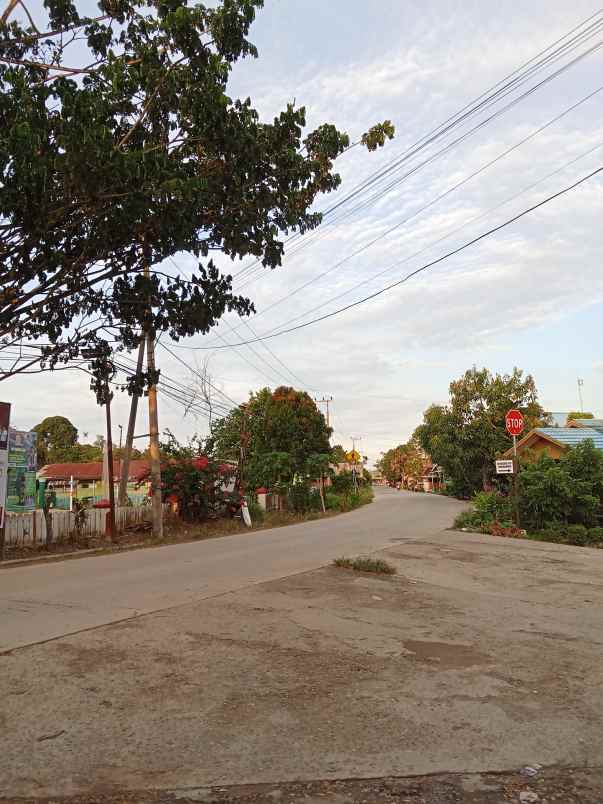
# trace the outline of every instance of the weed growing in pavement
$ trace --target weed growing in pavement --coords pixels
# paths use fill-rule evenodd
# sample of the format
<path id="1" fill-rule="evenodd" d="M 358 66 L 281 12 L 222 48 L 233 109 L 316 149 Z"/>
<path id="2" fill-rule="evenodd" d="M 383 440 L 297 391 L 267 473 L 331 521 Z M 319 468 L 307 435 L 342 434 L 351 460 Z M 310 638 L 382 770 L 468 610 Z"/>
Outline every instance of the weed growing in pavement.
<path id="1" fill-rule="evenodd" d="M 334 566 L 341 568 L 351 569 L 360 572 L 366 572 L 391 575 L 396 573 L 397 571 L 393 565 L 382 559 L 367 557 L 358 557 L 353 559 L 345 557 L 340 557 L 333 560 Z"/>

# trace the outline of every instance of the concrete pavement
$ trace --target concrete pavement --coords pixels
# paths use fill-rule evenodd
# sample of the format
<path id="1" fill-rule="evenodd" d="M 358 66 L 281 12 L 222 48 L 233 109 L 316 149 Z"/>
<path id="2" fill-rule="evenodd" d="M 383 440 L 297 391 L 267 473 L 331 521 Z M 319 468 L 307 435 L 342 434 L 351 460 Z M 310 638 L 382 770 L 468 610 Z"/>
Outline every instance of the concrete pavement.
<path id="1" fill-rule="evenodd" d="M 348 514 L 287 527 L 234 535 L 217 539 L 35 566 L 0 569 L 0 652 L 216 595 L 257 583 L 313 569 L 323 565 L 339 554 L 369 552 L 392 543 L 397 538 L 425 538 L 449 526 L 461 504 L 451 499 L 379 488 L 374 503 Z"/>
<path id="2" fill-rule="evenodd" d="M 538 790 L 543 801 L 601 801 L 581 791 L 568 795 L 563 779 L 556 788 L 554 768 L 598 768 L 603 750 L 603 647 L 601 629 L 603 551 L 447 531 L 416 537 L 416 530 L 395 527 L 415 505 L 415 498 L 385 494 L 374 507 L 377 522 L 389 521 L 391 546 L 379 554 L 397 566 L 397 576 L 378 577 L 325 567 L 24 648 L 0 656 L 0 795 L 50 798 L 114 794 L 122 801 L 148 801 L 144 794 L 130 796 L 126 791 L 150 789 L 200 801 L 214 800 L 207 787 L 254 784 L 274 784 L 274 801 L 289 800 L 285 783 L 300 780 L 511 771 L 520 786 L 486 799 L 517 802 L 520 789 Z M 485 801 L 447 791 L 436 794 L 433 801 Z M 532 779 L 518 774 L 520 767 L 543 765 L 548 771 Z M 417 505 L 439 506 L 444 500 L 417 497 Z M 349 524 L 362 520 L 365 510 L 347 517 Z M 589 781 L 600 788 L 601 775 Z"/>

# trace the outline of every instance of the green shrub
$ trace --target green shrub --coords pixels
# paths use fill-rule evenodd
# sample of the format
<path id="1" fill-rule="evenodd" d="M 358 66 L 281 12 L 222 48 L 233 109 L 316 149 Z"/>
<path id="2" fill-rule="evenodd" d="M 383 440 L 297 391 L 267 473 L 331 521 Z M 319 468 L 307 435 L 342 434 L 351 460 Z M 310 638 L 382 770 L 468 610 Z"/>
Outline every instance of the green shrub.
<path id="1" fill-rule="evenodd" d="M 512 519 L 512 507 L 510 498 L 502 495 L 496 492 L 486 492 L 482 491 L 475 494 L 472 501 L 475 513 L 481 524 L 483 524 L 494 521 L 507 521 Z"/>
<path id="2" fill-rule="evenodd" d="M 578 524 L 549 523 L 546 527 L 537 531 L 528 532 L 528 538 L 539 541 L 580 546 L 586 546 L 603 547 L 603 527 L 586 528 L 584 525 Z"/>
<path id="3" fill-rule="evenodd" d="M 588 529 L 587 538 L 587 544 L 594 546 L 598 546 L 603 547 L 603 527 L 594 527 Z"/>
<path id="4" fill-rule="evenodd" d="M 588 532 L 586 527 L 581 524 L 573 524 L 566 527 L 565 532 L 564 543 L 573 545 L 584 546 L 588 543 Z"/>
<path id="5" fill-rule="evenodd" d="M 455 529 L 462 530 L 463 528 L 474 529 L 479 529 L 482 523 L 476 512 L 472 510 L 464 511 L 457 515 L 453 525 Z"/>
<path id="6" fill-rule="evenodd" d="M 288 490 L 287 497 L 287 505 L 288 509 L 297 513 L 306 513 L 322 509 L 319 491 L 306 482 L 298 482 L 291 485 Z"/>
<path id="7" fill-rule="evenodd" d="M 331 488 L 335 493 L 340 494 L 351 493 L 354 487 L 353 476 L 351 472 L 346 471 L 332 477 L 332 481 Z"/>
<path id="8" fill-rule="evenodd" d="M 337 493 L 330 490 L 325 493 L 325 507 L 329 510 L 344 512 L 353 510 L 372 501 L 374 496 L 373 490 L 370 486 L 360 487 L 359 492 Z"/>

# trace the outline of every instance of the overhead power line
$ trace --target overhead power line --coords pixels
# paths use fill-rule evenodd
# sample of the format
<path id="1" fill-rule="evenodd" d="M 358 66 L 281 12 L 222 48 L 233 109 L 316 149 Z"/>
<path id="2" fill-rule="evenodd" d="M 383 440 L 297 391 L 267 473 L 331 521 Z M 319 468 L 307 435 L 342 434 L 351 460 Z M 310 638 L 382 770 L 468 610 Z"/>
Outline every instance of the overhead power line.
<path id="1" fill-rule="evenodd" d="M 256 319 L 312 285 L 316 282 L 335 271 L 352 259 L 365 251 L 442 200 L 497 163 L 536 137 L 551 126 L 558 122 L 577 108 L 603 91 L 603 84 L 553 117 L 530 133 L 472 172 L 443 192 L 377 236 L 331 266 L 290 291 L 257 313 Z M 234 328 L 234 331 L 240 330 L 240 326 Z"/>
<path id="2" fill-rule="evenodd" d="M 517 214 L 500 224 L 484 232 L 456 248 L 416 269 L 404 277 L 365 297 L 329 313 L 298 325 L 269 334 L 263 335 L 253 340 L 239 342 L 235 345 L 240 346 L 273 338 L 299 330 L 311 325 L 333 317 L 367 302 L 408 281 L 415 276 L 461 252 L 507 227 L 517 221 L 581 185 L 603 171 L 602 166 L 568 186 Z M 205 351 L 212 348 L 223 348 L 218 346 L 210 347 L 200 347 L 177 345 L 181 348 L 197 351 Z"/>
<path id="3" fill-rule="evenodd" d="M 591 24 L 559 48 L 554 48 L 592 20 L 602 15 L 599 10 L 511 73 L 411 145 L 398 157 L 355 187 L 344 197 L 323 212 L 323 221 L 331 216 L 335 211 L 384 178 L 410 159 L 479 112 L 487 108 L 508 95 L 544 68 L 577 49 L 603 30 L 603 19 Z M 534 86 L 494 116 L 504 112 L 576 64 L 601 46 L 600 42 Z M 296 233 L 284 241 L 290 243 L 296 240 L 303 240 L 287 252 L 290 257 L 324 235 L 324 225 L 330 226 L 336 221 L 330 220 L 314 232 L 304 235 Z M 242 287 L 249 284 L 250 271 L 256 267 L 260 277 L 267 274 L 260 265 L 261 261 L 257 259 L 234 275 L 240 278 L 247 273 L 247 281 Z M 385 194 L 394 185 L 390 186 L 335 220 L 342 220 Z M 461 141 L 489 122 L 492 117 L 482 122 L 472 130 L 458 139 Z M 426 163 L 439 156 L 434 154 Z M 395 184 L 406 179 L 403 175 Z M 538 60 L 541 55 L 549 53 L 542 59 Z"/>
<path id="4" fill-rule="evenodd" d="M 359 288 L 371 283 L 377 279 L 426 252 L 438 244 L 502 207 L 533 189 L 540 184 L 558 174 L 577 162 L 592 154 L 603 147 L 603 141 L 596 145 L 543 176 L 539 179 L 481 213 L 470 218 L 460 225 L 449 230 L 443 235 L 431 241 L 427 245 L 410 255 L 398 260 L 386 268 L 356 283 L 352 287 L 289 319 L 274 327 L 270 332 L 276 331 L 309 315 L 348 295 Z"/>

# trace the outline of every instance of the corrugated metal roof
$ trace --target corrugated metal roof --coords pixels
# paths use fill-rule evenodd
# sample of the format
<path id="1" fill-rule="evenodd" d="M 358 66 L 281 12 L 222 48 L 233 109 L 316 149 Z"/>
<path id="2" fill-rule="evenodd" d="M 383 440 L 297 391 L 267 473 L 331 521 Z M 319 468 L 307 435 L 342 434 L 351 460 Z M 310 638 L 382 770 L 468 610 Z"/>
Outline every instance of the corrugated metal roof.
<path id="1" fill-rule="evenodd" d="M 589 439 L 593 441 L 596 448 L 603 450 L 603 432 L 591 427 L 569 428 L 571 427 L 545 427 L 543 428 L 535 428 L 534 432 L 540 433 L 560 443 L 570 447 L 575 446 Z"/>
<path id="2" fill-rule="evenodd" d="M 599 430 L 603 430 L 603 419 L 593 418 L 595 419 L 575 419 L 576 423 L 583 427 L 587 427 L 593 428 Z"/>

